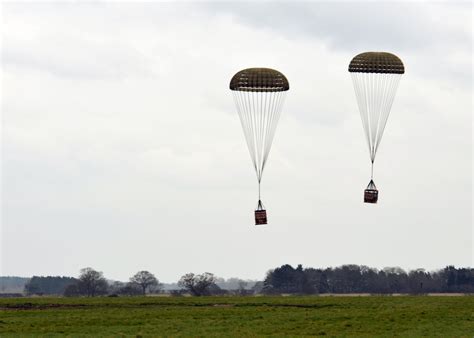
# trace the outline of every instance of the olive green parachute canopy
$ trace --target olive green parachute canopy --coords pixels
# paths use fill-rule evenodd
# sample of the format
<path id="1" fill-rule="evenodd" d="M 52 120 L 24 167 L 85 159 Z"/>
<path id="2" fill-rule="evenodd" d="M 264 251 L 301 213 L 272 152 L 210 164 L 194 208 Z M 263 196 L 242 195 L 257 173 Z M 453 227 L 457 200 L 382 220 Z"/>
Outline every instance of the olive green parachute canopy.
<path id="1" fill-rule="evenodd" d="M 400 58 L 393 54 L 386 52 L 367 52 L 356 55 L 349 64 L 349 72 L 370 73 L 378 73 L 401 74 L 405 72 L 403 63 Z"/>
<path id="2" fill-rule="evenodd" d="M 276 70 L 268 68 L 249 68 L 240 71 L 233 76 L 230 82 L 230 89 L 236 91 L 265 92 L 272 92 L 289 91 L 289 83 L 286 77 L 280 72 Z"/>

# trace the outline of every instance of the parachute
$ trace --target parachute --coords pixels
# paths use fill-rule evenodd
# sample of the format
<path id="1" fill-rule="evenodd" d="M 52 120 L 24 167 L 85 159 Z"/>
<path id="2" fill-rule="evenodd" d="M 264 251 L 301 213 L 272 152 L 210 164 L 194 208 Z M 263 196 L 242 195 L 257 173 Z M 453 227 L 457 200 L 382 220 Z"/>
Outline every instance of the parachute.
<path id="1" fill-rule="evenodd" d="M 268 68 L 249 68 L 237 72 L 232 78 L 229 86 L 233 93 L 235 103 L 255 171 L 257 176 L 259 197 L 257 207 L 255 211 L 255 219 L 256 225 L 267 224 L 267 218 L 266 211 L 261 201 L 260 187 L 263 171 L 267 162 L 268 157 L 287 91 L 289 90 L 289 84 L 287 78 L 279 71 Z"/>
<path id="2" fill-rule="evenodd" d="M 371 179 L 364 193 L 364 202 L 369 203 L 377 203 L 378 197 L 378 191 L 373 180 L 373 165 L 388 118 L 401 76 L 405 72 L 403 63 L 396 55 L 385 52 L 367 52 L 356 55 L 351 61 L 348 69 L 351 74 L 364 130 L 369 148 L 371 164 Z"/>

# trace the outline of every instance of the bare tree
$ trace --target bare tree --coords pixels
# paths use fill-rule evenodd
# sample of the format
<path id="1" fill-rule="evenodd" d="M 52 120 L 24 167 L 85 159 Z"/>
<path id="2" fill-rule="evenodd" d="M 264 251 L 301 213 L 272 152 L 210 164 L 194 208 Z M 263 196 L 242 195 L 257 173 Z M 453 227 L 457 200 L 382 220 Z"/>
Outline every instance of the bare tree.
<path id="1" fill-rule="evenodd" d="M 80 270 L 80 273 L 78 285 L 78 289 L 84 294 L 90 297 L 93 297 L 97 295 L 107 293 L 108 283 L 104 277 L 102 272 L 97 271 L 89 267 Z"/>
<path id="2" fill-rule="evenodd" d="M 130 283 L 136 285 L 140 287 L 142 291 L 142 294 L 145 295 L 147 291 L 155 290 L 159 286 L 159 282 L 157 278 L 151 273 L 147 271 L 138 271 L 134 276 L 130 278 Z"/>
<path id="3" fill-rule="evenodd" d="M 216 277 L 211 273 L 206 272 L 200 275 L 196 275 L 193 273 L 189 273 L 182 276 L 178 283 L 179 286 L 184 288 L 189 291 L 192 295 L 197 296 L 201 296 L 209 293 L 209 288 L 216 283 Z"/>
<path id="4" fill-rule="evenodd" d="M 239 280 L 238 285 L 238 293 L 241 295 L 245 295 L 247 292 L 246 287 L 248 286 L 248 282 L 247 282 L 243 280 Z"/>

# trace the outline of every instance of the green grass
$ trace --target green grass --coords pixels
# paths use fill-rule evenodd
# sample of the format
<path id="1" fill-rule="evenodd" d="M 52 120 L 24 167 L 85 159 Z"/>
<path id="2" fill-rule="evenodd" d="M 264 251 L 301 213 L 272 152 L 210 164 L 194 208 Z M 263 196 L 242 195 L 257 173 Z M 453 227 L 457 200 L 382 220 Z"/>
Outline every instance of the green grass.
<path id="1" fill-rule="evenodd" d="M 198 336 L 202 337 L 219 336 L 315 336 L 319 335 L 336 336 L 411 336 L 474 337 L 474 296 L 450 297 L 424 296 L 372 296 L 368 297 L 213 297 L 193 298 L 189 297 L 85 298 L 32 298 L 0 299 L 0 336 L 53 336 L 58 335 L 79 336 Z"/>

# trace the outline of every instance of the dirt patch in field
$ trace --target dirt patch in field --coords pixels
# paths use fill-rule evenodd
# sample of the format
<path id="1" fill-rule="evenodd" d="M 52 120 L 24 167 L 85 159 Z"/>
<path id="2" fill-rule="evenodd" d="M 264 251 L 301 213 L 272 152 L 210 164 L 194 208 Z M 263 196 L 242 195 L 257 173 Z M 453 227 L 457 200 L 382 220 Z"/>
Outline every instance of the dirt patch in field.
<path id="1" fill-rule="evenodd" d="M 389 297 L 392 296 L 396 297 L 401 296 L 441 296 L 451 297 L 468 296 L 472 294 L 460 293 L 437 293 L 415 294 L 402 293 L 382 294 L 360 293 L 349 293 L 345 294 L 341 293 L 340 294 L 330 293 L 327 293 L 318 295 L 320 297 L 362 297 L 381 296 L 385 296 Z"/>
<path id="2" fill-rule="evenodd" d="M 336 304 L 303 304 L 281 303 L 267 303 L 263 302 L 265 303 L 248 303 L 236 304 L 233 306 L 240 307 L 277 307 L 296 308 L 316 309 L 337 306 Z"/>
<path id="3" fill-rule="evenodd" d="M 8 304 L 0 307 L 0 310 L 41 310 L 55 308 L 78 308 L 87 307 L 87 305 L 81 304 L 40 304 L 26 303 L 23 303 L 19 304 Z"/>

